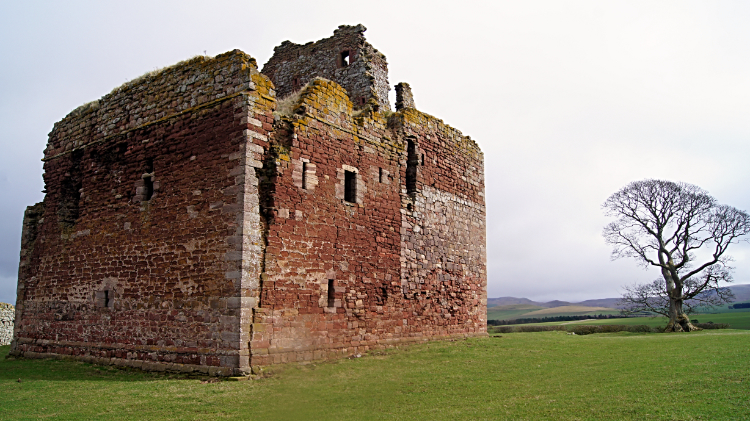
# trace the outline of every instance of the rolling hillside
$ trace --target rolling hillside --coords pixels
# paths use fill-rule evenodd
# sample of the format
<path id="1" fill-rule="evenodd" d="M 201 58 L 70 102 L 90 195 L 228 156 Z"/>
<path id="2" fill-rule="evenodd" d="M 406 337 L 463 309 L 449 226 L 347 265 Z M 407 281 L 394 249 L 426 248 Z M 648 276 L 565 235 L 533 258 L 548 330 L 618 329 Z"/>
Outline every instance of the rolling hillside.
<path id="1" fill-rule="evenodd" d="M 600 307 L 604 307 L 611 310 L 620 308 L 618 302 L 620 297 L 614 298 L 592 299 L 574 303 L 570 302 L 557 300 L 546 302 L 538 302 L 526 298 L 508 297 L 500 297 L 487 299 L 488 314 L 490 309 L 502 306 L 503 310 L 511 310 L 506 306 L 528 306 L 542 308 L 554 308 L 570 306 Z M 735 302 L 741 302 L 750 301 L 750 284 L 741 284 L 737 285 L 733 285 L 729 287 L 735 295 Z"/>
<path id="2" fill-rule="evenodd" d="M 561 316 L 577 316 L 596 315 L 600 314 L 607 315 L 614 315 L 619 314 L 619 310 L 613 308 L 572 305 L 547 308 L 531 305 L 518 304 L 514 305 L 497 306 L 488 308 L 487 313 L 488 320 L 512 320 L 522 318 L 537 318 Z"/>
<path id="3" fill-rule="evenodd" d="M 609 298 L 588 300 L 580 302 L 574 303 L 556 300 L 548 302 L 537 302 L 526 298 L 506 297 L 500 297 L 496 298 L 488 298 L 487 308 L 499 306 L 520 305 L 536 306 L 542 308 L 551 308 L 575 305 L 591 307 L 598 307 L 617 308 L 617 303 L 620 298 Z"/>
<path id="4" fill-rule="evenodd" d="M 592 307 L 576 305 L 569 305 L 567 306 L 562 306 L 551 308 L 542 309 L 530 312 L 523 315 L 525 317 L 539 317 L 537 316 L 545 317 L 563 315 L 585 315 L 594 313 L 599 314 L 605 314 L 618 311 L 616 309 L 604 307 Z"/>

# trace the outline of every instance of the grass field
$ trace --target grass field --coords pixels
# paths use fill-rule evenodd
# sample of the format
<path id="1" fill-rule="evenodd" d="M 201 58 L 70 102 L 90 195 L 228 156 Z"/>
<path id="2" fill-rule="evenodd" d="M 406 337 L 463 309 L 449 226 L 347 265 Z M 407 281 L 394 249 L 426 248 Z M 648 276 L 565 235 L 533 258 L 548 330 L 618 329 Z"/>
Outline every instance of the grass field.
<path id="1" fill-rule="evenodd" d="M 509 305 L 490 307 L 487 310 L 487 316 L 489 320 L 507 320 L 514 319 L 530 312 L 542 309 L 544 308 L 542 307 L 532 305 L 519 304 L 517 305 Z"/>
<path id="2" fill-rule="evenodd" d="M 519 318 L 535 318 L 561 316 L 575 316 L 604 314 L 619 315 L 619 310 L 596 307 L 574 306 L 567 306 L 548 308 L 544 308 L 532 305 L 507 305 L 487 308 L 487 320 L 511 320 Z M 702 323 L 710 321 L 717 323 L 729 323 L 734 329 L 750 329 L 750 308 L 744 309 L 729 309 L 728 305 L 712 308 L 706 313 L 695 314 L 690 317 Z M 560 322 L 547 322 L 543 324 L 579 323 L 588 324 L 623 324 L 627 325 L 640 324 L 648 325 L 653 327 L 666 326 L 666 318 L 659 317 L 657 318 L 642 318 L 612 319 Z"/>
<path id="3" fill-rule="evenodd" d="M 714 323 L 728 323 L 732 329 L 750 329 L 750 312 L 743 312 L 739 313 L 698 314 L 690 315 L 690 319 L 697 320 L 701 323 L 713 322 Z M 667 322 L 667 318 L 663 317 L 658 317 L 654 318 L 648 317 L 639 317 L 635 318 L 616 319 L 598 320 L 594 320 L 567 322 L 562 322 L 564 323 L 591 324 L 589 325 L 605 324 L 636 325 L 647 325 L 653 327 L 666 326 Z M 559 322 L 550 324 L 561 324 Z"/>
<path id="4" fill-rule="evenodd" d="M 550 325 L 573 324 L 598 325 L 646 325 L 652 327 L 665 327 L 667 323 L 667 318 L 659 316 L 660 317 L 640 317 L 609 319 L 603 319 L 599 320 L 595 319 L 574 321 L 552 322 L 519 324 L 514 326 L 531 325 Z M 699 323 L 705 323 L 709 322 L 718 323 L 728 323 L 732 329 L 737 329 L 750 330 L 750 311 L 743 311 L 749 309 L 742 309 L 740 310 L 733 310 L 730 312 L 693 314 L 689 317 L 694 320 L 698 320 Z"/>
<path id="5" fill-rule="evenodd" d="M 748 384 L 750 377 L 750 331 L 724 330 L 676 334 L 638 334 L 626 333 L 574 336 L 559 332 L 505 334 L 497 337 L 431 343 L 372 353 L 361 358 L 301 366 L 289 366 L 269 378 L 239 382 L 221 381 L 213 383 L 198 379 L 153 374 L 54 360 L 4 360 L 9 347 L 0 347 L 0 419 L 228 419 L 259 420 L 292 419 L 321 420 L 691 420 L 731 420 L 750 419 Z"/>
<path id="6" fill-rule="evenodd" d="M 532 305 L 523 304 L 519 305 L 507 305 L 491 307 L 487 308 L 487 316 L 488 320 L 510 320 L 518 318 L 538 318 L 556 316 L 573 316 L 607 314 L 615 315 L 620 313 L 619 310 L 602 307 L 572 306 L 566 306 L 547 308 Z"/>

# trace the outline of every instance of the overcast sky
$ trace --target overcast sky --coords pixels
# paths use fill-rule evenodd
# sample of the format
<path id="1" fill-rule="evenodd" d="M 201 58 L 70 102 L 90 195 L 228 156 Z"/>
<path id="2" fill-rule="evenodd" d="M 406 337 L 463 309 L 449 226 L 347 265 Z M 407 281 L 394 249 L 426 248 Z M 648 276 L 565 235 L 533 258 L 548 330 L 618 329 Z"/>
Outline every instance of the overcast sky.
<path id="1" fill-rule="evenodd" d="M 0 301 L 14 303 L 24 207 L 43 200 L 42 152 L 53 124 L 78 106 L 105 95 L 115 87 L 146 72 L 201 54 L 215 55 L 238 47 L 264 64 L 283 40 L 303 43 L 328 37 L 339 24 L 365 24 L 367 40 L 388 57 L 391 85 L 404 81 L 412 85 L 417 108 L 440 118 L 477 141 L 485 153 L 486 178 L 489 297 L 514 296 L 542 300 L 579 300 L 619 296 L 623 285 L 654 280 L 658 273 L 645 271 L 629 260 L 611 261 L 600 231 L 607 221 L 600 207 L 608 196 L 632 181 L 651 177 L 688 182 L 705 188 L 721 202 L 749 211 L 750 153 L 750 2 L 632 1 L 484 1 L 282 1 L 36 1 L 0 2 L 0 194 Z M 736 283 L 750 283 L 750 246 L 734 246 Z"/>

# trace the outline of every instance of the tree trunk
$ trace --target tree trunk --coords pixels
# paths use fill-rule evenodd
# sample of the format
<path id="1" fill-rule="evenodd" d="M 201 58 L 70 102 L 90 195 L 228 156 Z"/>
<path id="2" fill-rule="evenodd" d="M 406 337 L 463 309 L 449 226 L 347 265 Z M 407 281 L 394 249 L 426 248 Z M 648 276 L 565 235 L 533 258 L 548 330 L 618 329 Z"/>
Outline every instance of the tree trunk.
<path id="1" fill-rule="evenodd" d="M 688 317 L 684 312 L 682 306 L 683 306 L 683 302 L 682 298 L 674 298 L 670 296 L 669 322 L 664 332 L 688 332 L 702 329 L 693 325 Z"/>

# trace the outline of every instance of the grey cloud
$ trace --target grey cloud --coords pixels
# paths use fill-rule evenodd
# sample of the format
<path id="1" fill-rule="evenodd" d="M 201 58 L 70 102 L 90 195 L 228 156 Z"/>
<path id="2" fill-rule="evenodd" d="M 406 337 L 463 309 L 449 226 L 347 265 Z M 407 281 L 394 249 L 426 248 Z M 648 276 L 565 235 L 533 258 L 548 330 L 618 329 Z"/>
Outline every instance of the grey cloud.
<path id="1" fill-rule="evenodd" d="M 0 301 L 14 301 L 21 219 L 25 207 L 42 199 L 41 153 L 53 123 L 81 104 L 104 95 L 114 87 L 145 72 L 201 53 L 216 54 L 238 47 L 265 63 L 275 46 L 287 39 L 302 43 L 327 36 L 340 24 L 365 23 L 369 41 L 388 57 L 391 83 L 410 82 L 418 106 L 475 138 L 485 152 L 487 181 L 489 296 L 523 296 L 536 299 L 579 299 L 616 296 L 622 284 L 653 279 L 653 275 L 626 261 L 609 262 L 609 251 L 599 234 L 606 221 L 599 207 L 608 195 L 633 180 L 654 177 L 697 184 L 715 195 L 721 202 L 750 210 L 746 186 L 750 183 L 746 157 L 750 155 L 750 101 L 750 49 L 750 6 L 743 2 L 662 3 L 644 2 L 433 2 L 429 8 L 415 2 L 325 2 L 225 2 L 222 7 L 196 1 L 154 3 L 134 0 L 125 9 L 109 3 L 68 2 L 41 7 L 31 2 L 1 5 L 0 13 L 0 54 L 8 59 L 0 69 L 0 174 L 7 174 L 7 182 L 0 181 Z M 736 247 L 737 282 L 750 282 L 750 252 L 746 246 Z"/>

